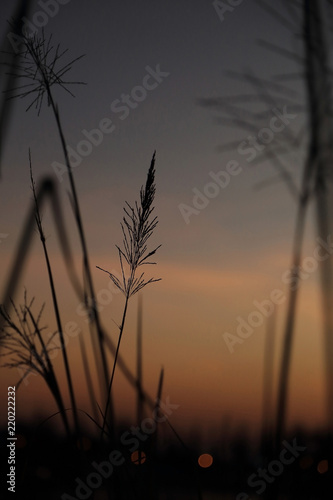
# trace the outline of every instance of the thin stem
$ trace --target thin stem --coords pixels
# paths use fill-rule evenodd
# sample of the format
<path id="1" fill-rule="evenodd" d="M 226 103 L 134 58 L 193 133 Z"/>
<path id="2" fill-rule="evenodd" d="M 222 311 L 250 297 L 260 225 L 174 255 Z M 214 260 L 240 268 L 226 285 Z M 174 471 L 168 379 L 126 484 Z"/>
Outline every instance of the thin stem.
<path id="1" fill-rule="evenodd" d="M 44 377 L 47 384 L 56 401 L 63 420 L 66 431 L 69 438 L 71 437 L 67 416 L 61 393 L 54 370 L 44 341 L 37 323 L 31 312 L 28 307 L 27 311 L 34 327 L 44 353 L 46 362 L 47 368 L 45 366 L 44 373 Z"/>
<path id="2" fill-rule="evenodd" d="M 142 359 L 142 298 L 141 293 L 138 298 L 138 306 L 137 329 L 137 378 L 139 387 L 142 387 L 143 378 L 142 371 L 142 364 L 143 366 Z M 137 424 L 140 425 L 143 417 L 143 406 L 144 398 L 141 390 L 137 390 Z"/>
<path id="3" fill-rule="evenodd" d="M 121 340 L 124 328 L 129 298 L 129 294 L 127 293 L 124 307 L 122 321 L 120 327 L 119 335 L 115 355 L 111 376 L 108 389 L 108 394 L 107 401 L 104 414 L 102 429 L 101 435 L 101 439 L 102 439 L 104 432 L 110 402 L 112 386 L 116 367 Z"/>
<path id="4" fill-rule="evenodd" d="M 274 312 L 267 322 L 267 328 L 265 332 L 264 351 L 263 381 L 262 419 L 262 445 L 266 445 L 267 441 L 272 442 L 272 400 L 273 402 L 272 394 L 274 385 L 273 380 L 274 352 L 276 314 Z"/>
<path id="5" fill-rule="evenodd" d="M 67 381 L 73 412 L 76 434 L 78 438 L 80 434 L 76 402 L 74 392 L 72 379 L 68 359 L 66 346 L 64 340 L 62 325 L 58 303 L 54 282 L 52 270 L 47 248 L 45 236 L 43 230 L 39 208 L 35 190 L 34 182 L 32 172 L 31 155 L 29 149 L 30 174 L 32 187 L 36 210 L 36 221 L 42 245 L 47 268 L 48 275 L 52 297 L 53 305 L 61 346 Z"/>
<path id="6" fill-rule="evenodd" d="M 99 416 L 97 410 L 94 394 L 94 389 L 92 380 L 91 373 L 87 356 L 84 340 L 81 335 L 79 335 L 79 339 L 81 355 L 86 382 L 87 387 L 91 405 L 94 416 L 94 418 L 97 422 Z"/>
<path id="7" fill-rule="evenodd" d="M 275 449 L 279 449 L 282 434 L 284 430 L 286 413 L 288 382 L 289 378 L 291 354 L 297 303 L 300 282 L 299 269 L 301 262 L 302 247 L 303 243 L 307 210 L 309 197 L 307 190 L 300 199 L 296 221 L 294 240 L 294 246 L 291 271 L 292 275 L 292 279 L 290 284 L 288 306 L 285 329 L 281 366 L 278 394 L 276 431 L 275 442 Z M 307 177 L 303 181 L 307 184 Z M 306 172 L 303 176 L 306 177 Z"/>
<path id="8" fill-rule="evenodd" d="M 332 153 L 332 138 L 333 134 L 332 119 L 330 115 L 331 107 L 331 87 L 329 73 L 329 57 L 327 40 L 325 36 L 324 23 L 325 16 L 324 3 L 320 1 L 313 3 L 306 0 L 306 22 L 309 35 L 306 39 L 306 48 L 308 56 L 308 96 L 311 114 L 311 121 L 312 125 L 311 132 L 313 148 L 316 152 L 317 167 L 316 172 L 316 183 L 315 196 L 316 200 L 317 234 L 323 240 L 329 237 L 332 220 L 330 214 L 329 200 L 331 187 L 328 178 L 331 169 Z M 322 299 L 322 308 L 324 323 L 324 345 L 326 367 L 327 413 L 328 430 L 332 433 L 333 411 L 333 365 L 332 361 L 333 349 L 333 324 L 332 291 L 333 284 L 332 257 L 328 257 L 319 263 Z"/>
<path id="9" fill-rule="evenodd" d="M 40 70 L 43 76 L 45 85 L 47 90 L 48 98 L 54 114 L 59 134 L 67 168 L 72 194 L 75 217 L 79 233 L 83 256 L 83 265 L 85 270 L 91 302 L 92 305 L 86 304 L 89 308 L 95 324 L 98 336 L 99 349 L 102 362 L 102 367 L 104 375 L 104 379 L 105 391 L 107 391 L 109 377 L 107 361 L 103 346 L 103 340 L 104 334 L 101 326 L 98 312 L 96 306 L 96 302 L 94 288 L 91 273 L 86 242 L 81 215 L 78 198 L 70 164 L 70 162 L 65 139 L 60 119 L 59 111 L 54 101 L 50 86 L 46 76 L 41 68 Z M 100 368 L 99 361 L 95 359 L 98 373 L 100 373 L 99 366 Z"/>
<path id="10" fill-rule="evenodd" d="M 306 80 L 310 112 L 311 136 L 307 162 L 304 169 L 302 190 L 300 198 L 296 223 L 294 242 L 293 265 L 295 272 L 294 281 L 291 285 L 288 308 L 281 370 L 277 412 L 277 422 L 275 446 L 278 450 L 285 423 L 287 392 L 287 387 L 289 375 L 292 343 L 299 284 L 299 270 L 305 226 L 305 218 L 311 191 L 311 184 L 318 185 L 318 181 L 321 176 L 321 172 L 319 168 L 318 156 L 320 152 L 320 139 L 317 133 L 325 129 L 325 115 L 322 115 L 322 94 L 326 94 L 322 80 L 318 83 L 318 70 L 323 78 L 325 61 L 323 61 L 323 41 L 318 39 L 318 30 L 320 31 L 321 22 L 319 12 L 315 4 L 307 0 L 303 0 L 304 25 L 303 38 L 305 46 L 305 57 Z M 316 26 L 311 22 L 316 18 Z"/>

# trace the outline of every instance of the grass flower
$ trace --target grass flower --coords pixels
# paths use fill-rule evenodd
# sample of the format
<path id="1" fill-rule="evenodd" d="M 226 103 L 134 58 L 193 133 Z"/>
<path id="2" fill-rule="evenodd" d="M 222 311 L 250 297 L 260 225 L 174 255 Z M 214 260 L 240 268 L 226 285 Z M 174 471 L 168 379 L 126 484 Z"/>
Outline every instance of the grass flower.
<path id="1" fill-rule="evenodd" d="M 146 280 L 143 271 L 137 278 L 136 273 L 139 267 L 148 264 L 157 264 L 154 262 L 150 262 L 148 259 L 153 256 L 161 245 L 157 246 L 154 250 L 148 251 L 147 247 L 147 243 L 158 223 L 157 217 L 150 218 L 154 209 L 153 204 L 156 189 L 155 182 L 155 153 L 154 153 L 148 173 L 145 188 L 142 186 L 140 192 L 140 206 L 136 201 L 133 208 L 127 201 L 124 209 L 125 215 L 121 224 L 123 236 L 123 249 L 116 245 L 119 255 L 122 277 L 122 281 L 118 279 L 115 275 L 97 266 L 97 268 L 107 273 L 117 288 L 124 294 L 126 298 L 129 298 L 140 290 L 146 285 L 161 280 L 152 278 Z M 128 273 L 125 272 L 124 260 L 128 267 Z"/>
<path id="2" fill-rule="evenodd" d="M 2 347 L 2 352 L 0 356 L 9 359 L 2 366 L 8 368 L 18 368 L 23 375 L 16 385 L 17 389 L 27 375 L 31 372 L 38 374 L 43 377 L 51 392 L 55 399 L 65 427 L 69 436 L 70 434 L 69 426 L 61 393 L 52 363 L 50 354 L 54 349 L 58 349 L 53 340 L 57 333 L 56 331 L 45 341 L 43 337 L 43 332 L 46 327 L 39 326 L 43 310 L 43 306 L 37 317 L 32 313 L 33 298 L 29 303 L 27 300 L 27 294 L 25 293 L 24 300 L 24 304 L 19 308 L 12 302 L 13 309 L 17 318 L 14 320 L 0 304 L 0 315 L 3 319 L 3 326 L 0 332 L 0 343 Z"/>
<path id="3" fill-rule="evenodd" d="M 23 84 L 15 88 L 10 89 L 10 98 L 18 97 L 23 98 L 33 95 L 33 99 L 26 110 L 35 105 L 39 115 L 45 97 L 53 113 L 56 123 L 67 170 L 71 190 L 72 206 L 81 244 L 83 261 L 83 267 L 85 286 L 85 304 L 88 310 L 91 321 L 89 326 L 93 340 L 97 371 L 99 375 L 103 395 L 107 396 L 109 377 L 109 372 L 103 343 L 105 335 L 100 322 L 97 307 L 85 235 L 77 191 L 75 184 L 63 128 L 61 122 L 59 108 L 54 98 L 53 91 L 55 86 L 59 86 L 71 95 L 73 95 L 66 86 L 76 84 L 80 84 L 84 82 L 68 81 L 65 77 L 72 68 L 73 64 L 84 56 L 82 55 L 66 63 L 62 62 L 67 50 L 61 51 L 59 44 L 55 47 L 52 43 L 52 34 L 47 40 L 42 29 L 41 35 L 37 33 L 30 36 L 23 34 L 22 41 L 22 50 L 18 63 L 11 66 L 10 75 L 15 79 L 21 79 L 26 80 Z M 97 342 L 94 341 L 97 335 Z"/>
<path id="4" fill-rule="evenodd" d="M 146 279 L 143 271 L 138 277 L 137 272 L 138 268 L 144 265 L 155 264 L 149 260 L 157 251 L 160 245 L 150 251 L 148 250 L 147 243 L 158 223 L 157 217 L 152 217 L 152 213 L 154 209 L 153 204 L 156 190 L 155 181 L 155 156 L 156 152 L 154 152 L 148 173 L 145 187 L 142 186 L 140 192 L 140 204 L 135 202 L 134 207 L 127 203 L 124 209 L 125 215 L 121 224 L 123 236 L 123 249 L 116 245 L 118 251 L 122 276 L 122 280 L 120 280 L 113 274 L 97 266 L 97 268 L 107 273 L 114 284 L 125 295 L 125 302 L 118 340 L 112 372 L 109 385 L 108 397 L 104 415 L 104 419 L 102 431 L 102 436 L 105 427 L 111 395 L 111 391 L 116 367 L 121 340 L 124 328 L 129 298 L 149 284 L 161 280 L 153 278 Z M 125 273 L 125 264 L 126 262 L 127 268 Z"/>
<path id="5" fill-rule="evenodd" d="M 28 110 L 35 105 L 39 115 L 45 95 L 49 106 L 51 105 L 50 94 L 51 87 L 55 86 L 59 86 L 73 96 L 72 92 L 67 87 L 68 85 L 79 84 L 85 84 L 82 82 L 76 82 L 64 80 L 65 75 L 71 70 L 73 64 L 84 56 L 82 55 L 74 59 L 67 63 L 62 64 L 62 58 L 67 53 L 68 49 L 61 51 L 59 43 L 56 47 L 52 45 L 52 35 L 46 40 L 43 30 L 41 36 L 37 33 L 31 36 L 23 35 L 22 40 L 22 50 L 20 54 L 19 62 L 13 66 L 9 75 L 15 78 L 29 81 L 9 90 L 11 98 L 19 97 L 24 98 L 30 96 L 34 96 L 32 101 L 28 106 L 26 110 Z"/>

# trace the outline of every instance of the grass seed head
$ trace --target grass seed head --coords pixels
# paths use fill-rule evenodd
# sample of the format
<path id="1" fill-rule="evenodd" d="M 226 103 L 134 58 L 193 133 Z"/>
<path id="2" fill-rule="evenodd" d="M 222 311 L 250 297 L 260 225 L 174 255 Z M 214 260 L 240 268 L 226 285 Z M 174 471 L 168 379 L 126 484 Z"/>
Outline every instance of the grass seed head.
<path id="1" fill-rule="evenodd" d="M 152 215 L 154 208 L 153 204 L 156 190 L 155 179 L 155 152 L 154 152 L 148 172 L 145 186 L 142 186 L 140 192 L 140 202 L 135 202 L 133 206 L 126 202 L 124 209 L 125 214 L 121 225 L 123 236 L 123 247 L 117 246 L 122 275 L 121 281 L 113 274 L 99 267 L 103 271 L 108 273 L 115 286 L 128 298 L 136 293 L 149 283 L 160 281 L 160 279 L 150 278 L 147 281 L 143 271 L 137 278 L 136 274 L 139 267 L 143 265 L 152 264 L 157 264 L 148 260 L 153 256 L 161 245 L 150 251 L 148 249 L 147 243 L 158 223 L 157 216 L 153 217 Z M 127 275 L 125 272 L 125 263 L 127 268 Z"/>

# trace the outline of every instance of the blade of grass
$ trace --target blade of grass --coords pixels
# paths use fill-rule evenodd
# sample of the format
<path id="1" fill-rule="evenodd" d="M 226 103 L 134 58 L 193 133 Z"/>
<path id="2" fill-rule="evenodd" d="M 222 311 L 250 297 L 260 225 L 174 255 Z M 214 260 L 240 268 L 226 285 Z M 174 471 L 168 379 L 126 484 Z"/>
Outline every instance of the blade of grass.
<path id="1" fill-rule="evenodd" d="M 35 183 L 33 178 L 31 157 L 31 153 L 29 149 L 30 178 L 36 210 L 35 215 L 36 223 L 43 249 L 51 292 L 54 311 L 58 330 L 58 334 L 60 338 L 61 348 L 66 375 L 67 382 L 70 396 L 71 404 L 73 411 L 74 420 L 76 437 L 79 438 L 80 434 L 79 421 L 78 422 L 77 408 L 74 391 L 71 373 L 67 353 L 67 349 L 64 340 L 62 324 L 61 318 L 53 276 L 51 264 L 46 244 L 46 240 L 43 229 L 35 187 Z"/>

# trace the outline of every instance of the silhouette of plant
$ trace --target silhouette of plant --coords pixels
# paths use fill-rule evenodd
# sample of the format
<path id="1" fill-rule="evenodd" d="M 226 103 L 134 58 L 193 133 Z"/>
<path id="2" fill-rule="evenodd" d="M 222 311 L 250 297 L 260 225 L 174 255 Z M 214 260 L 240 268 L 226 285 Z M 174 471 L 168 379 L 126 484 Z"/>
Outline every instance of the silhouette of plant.
<path id="1" fill-rule="evenodd" d="M 151 278 L 146 281 L 143 272 L 136 278 L 137 269 L 144 264 L 156 264 L 146 260 L 156 253 L 160 245 L 150 252 L 147 248 L 147 243 L 158 223 L 157 217 L 151 218 L 152 213 L 154 209 L 153 204 L 156 190 L 155 181 L 155 152 L 154 152 L 148 173 L 145 188 L 142 186 L 140 192 L 140 206 L 136 201 L 133 208 L 127 201 L 124 209 L 125 215 L 121 224 L 123 235 L 123 250 L 117 244 L 122 276 L 122 282 L 113 274 L 97 266 L 96 267 L 109 275 L 116 287 L 121 290 L 125 297 L 125 302 L 119 335 L 109 387 L 108 398 L 104 414 L 103 433 L 106 421 L 115 369 L 117 362 L 119 350 L 125 322 L 129 298 L 147 285 L 154 282 L 160 281 L 160 279 Z M 126 277 L 124 266 L 124 259 L 126 261 L 130 275 Z"/>
<path id="2" fill-rule="evenodd" d="M 63 56 L 69 51 L 67 49 L 60 51 L 60 43 L 55 47 L 52 43 L 52 34 L 46 40 L 44 31 L 40 34 L 36 33 L 30 36 L 23 34 L 22 39 L 22 50 L 18 62 L 12 66 L 12 70 L 8 74 L 18 79 L 23 78 L 29 82 L 7 90 L 10 94 L 10 98 L 24 98 L 32 95 L 34 98 L 25 110 L 28 111 L 34 104 L 39 116 L 45 96 L 49 107 L 51 104 L 51 87 L 58 85 L 74 97 L 73 93 L 67 88 L 68 85 L 79 84 L 84 84 L 84 82 L 64 80 L 64 76 L 70 71 L 74 63 L 84 57 L 84 54 L 67 63 L 61 64 Z"/>
<path id="3" fill-rule="evenodd" d="M 0 343 L 2 348 L 1 357 L 9 358 L 9 360 L 3 363 L 1 367 L 20 369 L 23 374 L 16 386 L 17 389 L 27 375 L 31 372 L 38 374 L 44 379 L 56 401 L 68 435 L 70 435 L 69 426 L 61 393 L 57 379 L 51 360 L 50 353 L 54 350 L 59 348 L 52 341 L 59 332 L 55 332 L 45 341 L 43 337 L 43 331 L 47 328 L 40 326 L 41 318 L 44 306 L 41 309 L 37 317 L 32 313 L 33 298 L 28 303 L 27 294 L 25 291 L 24 300 L 24 304 L 18 308 L 12 301 L 12 307 L 16 316 L 16 320 L 12 317 L 2 305 L 0 305 L 0 315 L 3 320 L 3 325 L 0 332 Z"/>

